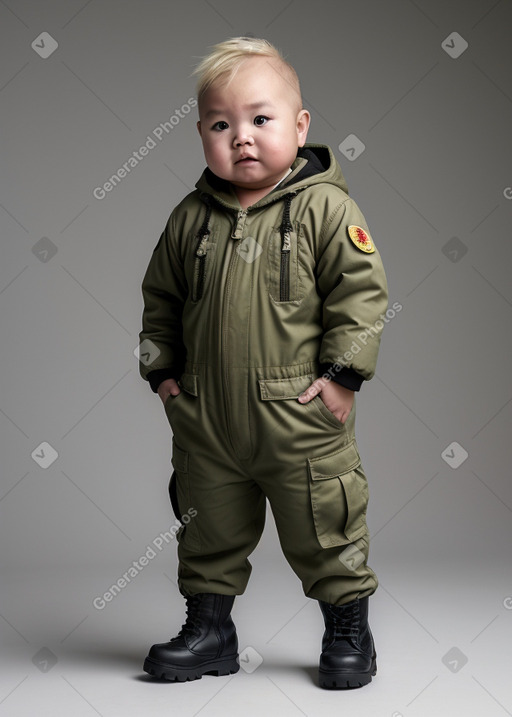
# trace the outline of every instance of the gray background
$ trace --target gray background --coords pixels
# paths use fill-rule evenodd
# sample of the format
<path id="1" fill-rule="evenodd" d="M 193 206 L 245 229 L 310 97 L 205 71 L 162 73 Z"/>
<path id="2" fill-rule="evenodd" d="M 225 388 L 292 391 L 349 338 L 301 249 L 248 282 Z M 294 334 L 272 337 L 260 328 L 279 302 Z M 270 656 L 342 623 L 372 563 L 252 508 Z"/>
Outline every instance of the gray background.
<path id="1" fill-rule="evenodd" d="M 512 3 L 505 0 L 350 2 L 287 0 L 177 2 L 12 0 L 0 3 L 1 227 L 0 300 L 1 434 L 0 544 L 2 548 L 0 715 L 183 714 L 257 714 L 273 708 L 282 715 L 350 713 L 390 716 L 512 714 L 509 644 L 512 633 L 510 434 L 512 421 L 510 244 L 512 95 L 510 91 Z M 359 395 L 357 438 L 370 484 L 371 563 L 381 582 L 370 606 L 379 657 L 379 673 L 370 686 L 350 693 L 320 691 L 314 684 L 323 626 L 317 604 L 307 598 L 281 554 L 270 510 L 262 540 L 251 559 L 254 568 L 247 592 L 235 601 L 234 616 L 248 668 L 229 678 L 207 677 L 188 685 L 152 684 L 140 670 L 149 645 L 169 638 L 184 620 L 183 605 L 176 589 L 176 545 L 171 543 L 102 611 L 92 605 L 174 520 L 167 497 L 171 435 L 160 400 L 140 378 L 135 355 L 142 309 L 140 284 L 152 251 L 174 205 L 191 189 L 205 166 L 193 110 L 101 201 L 92 195 L 146 140 L 147 136 L 195 94 L 190 71 L 211 44 L 246 32 L 274 41 L 297 70 L 313 123 L 307 141 L 329 143 L 340 162 L 351 194 L 364 213 L 387 270 L 391 299 L 404 307 L 385 328 L 376 376 Z M 352 133 L 364 143 L 366 150 L 352 162 L 337 148 Z M 44 441 L 57 451 L 58 459 L 43 469 L 31 454 Z M 59 44 L 45 60 L 30 45 L 44 31 Z M 469 44 L 456 59 L 461 40 L 446 40 L 455 31 Z"/>

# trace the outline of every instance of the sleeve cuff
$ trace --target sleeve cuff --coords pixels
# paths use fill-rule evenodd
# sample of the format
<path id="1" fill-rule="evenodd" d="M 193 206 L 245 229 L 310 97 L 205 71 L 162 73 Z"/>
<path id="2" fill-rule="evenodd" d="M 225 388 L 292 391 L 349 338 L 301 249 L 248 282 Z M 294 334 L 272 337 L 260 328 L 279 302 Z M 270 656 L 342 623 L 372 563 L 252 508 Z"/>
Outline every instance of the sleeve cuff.
<path id="1" fill-rule="evenodd" d="M 325 373 L 329 374 L 335 382 L 353 391 L 359 391 L 362 384 L 365 379 L 358 373 L 353 368 L 343 367 L 338 371 L 333 368 L 334 364 L 320 364 L 320 370 L 322 375 Z"/>

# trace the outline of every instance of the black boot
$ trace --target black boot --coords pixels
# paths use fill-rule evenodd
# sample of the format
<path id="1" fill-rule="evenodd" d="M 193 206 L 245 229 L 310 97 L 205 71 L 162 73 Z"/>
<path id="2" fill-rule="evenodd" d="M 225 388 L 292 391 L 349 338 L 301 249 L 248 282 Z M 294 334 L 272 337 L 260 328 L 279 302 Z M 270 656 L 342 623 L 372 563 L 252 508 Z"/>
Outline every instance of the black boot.
<path id="1" fill-rule="evenodd" d="M 369 597 L 364 597 L 339 606 L 319 601 L 320 607 L 323 614 L 326 628 L 323 636 L 319 670 L 320 686 L 327 689 L 341 689 L 353 687 L 360 687 L 369 683 L 377 671 L 376 662 L 376 653 L 372 634 L 368 622 L 368 607 Z"/>
<path id="2" fill-rule="evenodd" d="M 185 595 L 187 603 L 187 618 L 178 635 L 166 643 L 153 645 L 144 663 L 143 669 L 155 677 L 173 681 L 184 681 L 198 679 L 204 674 L 225 675 L 236 673 L 239 669 L 238 642 L 235 626 L 230 616 L 235 596 L 210 593 L 201 593 L 194 595 Z"/>

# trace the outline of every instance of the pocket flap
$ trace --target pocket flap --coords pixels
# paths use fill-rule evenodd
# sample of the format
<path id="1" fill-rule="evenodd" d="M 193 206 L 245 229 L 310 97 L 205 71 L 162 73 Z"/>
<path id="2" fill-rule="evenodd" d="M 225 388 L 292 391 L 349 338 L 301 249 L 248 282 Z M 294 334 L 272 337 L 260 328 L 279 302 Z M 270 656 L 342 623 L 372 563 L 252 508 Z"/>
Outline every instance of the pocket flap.
<path id="1" fill-rule="evenodd" d="M 178 381 L 178 385 L 184 390 L 191 395 L 198 396 L 198 375 L 189 373 L 183 373 Z"/>
<path id="2" fill-rule="evenodd" d="M 354 439 L 340 450 L 329 455 L 316 458 L 308 459 L 309 466 L 312 480 L 324 480 L 343 475 L 353 470 L 360 465 L 360 458 L 355 441 Z"/>
<path id="3" fill-rule="evenodd" d="M 262 400 L 277 400 L 297 398 L 314 380 L 313 374 L 309 374 L 296 377 L 292 377 L 276 379 L 259 379 L 260 392 Z"/>

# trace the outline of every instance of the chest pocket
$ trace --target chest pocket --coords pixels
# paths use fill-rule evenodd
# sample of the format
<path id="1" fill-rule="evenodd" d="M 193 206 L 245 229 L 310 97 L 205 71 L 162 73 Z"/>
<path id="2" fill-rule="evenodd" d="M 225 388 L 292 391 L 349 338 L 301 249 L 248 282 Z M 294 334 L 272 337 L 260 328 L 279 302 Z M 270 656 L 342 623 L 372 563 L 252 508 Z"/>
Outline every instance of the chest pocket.
<path id="1" fill-rule="evenodd" d="M 205 292 L 206 287 L 212 271 L 216 246 L 214 231 L 209 230 L 207 234 L 194 238 L 194 248 L 192 262 L 191 301 L 196 302 L 201 300 Z"/>
<path id="2" fill-rule="evenodd" d="M 202 225 L 197 233 L 192 239 L 192 247 L 193 253 L 192 257 L 191 278 L 191 298 L 192 302 L 197 302 L 201 300 L 204 294 L 208 279 L 211 274 L 211 267 L 213 263 L 215 248 L 215 237 L 214 233 L 209 226 L 211 214 L 211 204 L 207 201 L 205 214 Z"/>
<path id="3" fill-rule="evenodd" d="M 290 212 L 292 201 L 298 192 L 291 192 L 284 196 L 282 219 L 279 227 L 273 227 L 268 244 L 267 284 L 270 298 L 276 303 L 284 303 L 288 302 L 299 303 L 304 296 L 304 284 L 302 280 L 300 256 L 303 239 L 303 228 L 299 221 L 292 222 L 290 218 Z"/>
<path id="4" fill-rule="evenodd" d="M 273 228 L 269 238 L 268 249 L 267 276 L 267 283 L 270 297 L 276 303 L 292 302 L 300 302 L 304 295 L 304 288 L 301 273 L 300 250 L 302 235 L 302 225 L 297 222 L 291 225 L 290 231 L 283 232 L 281 227 Z"/>

